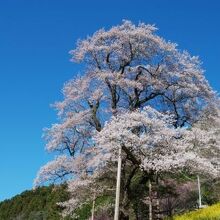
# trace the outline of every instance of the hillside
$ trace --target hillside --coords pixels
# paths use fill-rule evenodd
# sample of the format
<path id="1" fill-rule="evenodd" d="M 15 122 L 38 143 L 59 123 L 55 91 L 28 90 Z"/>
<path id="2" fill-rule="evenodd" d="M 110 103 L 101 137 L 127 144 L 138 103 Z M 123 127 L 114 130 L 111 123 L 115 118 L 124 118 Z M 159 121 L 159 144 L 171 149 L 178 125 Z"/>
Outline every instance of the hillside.
<path id="1" fill-rule="evenodd" d="M 60 209 L 56 204 L 58 202 L 63 201 L 68 198 L 67 192 L 65 191 L 66 185 L 56 186 L 51 185 L 51 186 L 37 188 L 36 190 L 31 190 L 25 191 L 19 195 L 12 198 L 13 199 L 6 200 L 0 203 L 0 219 L 3 220 L 45 220 L 43 219 L 52 220 L 56 220 L 60 219 L 59 213 Z"/>
<path id="2" fill-rule="evenodd" d="M 56 186 L 53 185 L 40 187 L 35 190 L 28 190 L 10 199 L 0 202 L 0 220 L 60 220 L 61 218 L 59 214 L 62 210 L 58 205 L 57 207 L 57 202 L 61 202 L 68 199 L 68 193 L 66 190 L 66 185 L 62 184 L 64 185 Z M 97 199 L 96 203 L 99 214 L 96 215 L 96 219 L 102 220 L 105 219 L 109 219 L 104 215 L 107 213 L 102 213 L 103 209 L 99 210 L 98 207 L 101 207 L 112 202 L 112 198 L 108 196 L 104 196 Z M 80 220 L 84 220 L 88 219 L 91 214 L 92 203 L 86 203 L 81 208 L 76 211 L 77 219 Z M 67 217 L 63 220 L 69 220 L 73 218 Z"/>
<path id="3" fill-rule="evenodd" d="M 59 212 L 62 210 L 55 203 L 68 199 L 68 195 L 65 189 L 67 185 L 56 186 L 53 185 L 41 187 L 35 190 L 31 190 L 25 191 L 19 195 L 16 196 L 11 199 L 4 201 L 0 203 L 0 220 L 59 220 L 60 218 Z M 185 214 L 174 217 L 174 220 L 220 220 L 220 203 L 219 203 L 203 209 L 186 213 Z M 78 212 L 79 219 L 83 220 L 87 219 L 90 214 L 91 204 L 87 204 Z M 101 204 L 106 203 L 110 199 L 108 197 L 104 198 L 105 197 L 98 199 L 97 204 Z M 70 220 L 70 218 L 66 218 L 65 220 Z M 102 219 L 101 217 L 97 219 Z"/>

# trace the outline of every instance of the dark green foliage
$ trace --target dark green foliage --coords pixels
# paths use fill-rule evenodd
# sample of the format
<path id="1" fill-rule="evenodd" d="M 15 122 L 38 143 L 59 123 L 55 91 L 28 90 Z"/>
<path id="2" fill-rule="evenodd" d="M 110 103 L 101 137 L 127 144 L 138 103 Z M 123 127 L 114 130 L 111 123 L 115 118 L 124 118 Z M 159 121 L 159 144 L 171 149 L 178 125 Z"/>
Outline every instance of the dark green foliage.
<path id="1" fill-rule="evenodd" d="M 58 186 L 53 185 L 40 187 L 35 190 L 31 190 L 25 191 L 19 195 L 16 196 L 9 200 L 6 200 L 0 203 L 0 220 L 58 220 L 62 219 L 60 215 L 62 209 L 56 204 L 59 202 L 66 201 L 68 198 L 68 193 L 66 190 L 66 185 L 65 184 Z M 113 206 L 114 200 L 113 196 L 106 195 L 96 199 L 96 217 L 103 213 L 102 207 L 106 205 Z M 88 219 L 91 215 L 92 202 L 80 206 L 82 207 L 76 211 L 77 216 L 78 216 L 77 220 L 84 220 Z M 70 220 L 73 218 L 67 217 L 63 220 Z M 112 213 L 109 214 L 112 215 Z"/>
<path id="2" fill-rule="evenodd" d="M 143 201 L 144 199 L 148 194 L 148 189 L 146 184 L 147 180 L 142 174 L 143 173 L 139 172 L 132 178 L 130 189 L 131 188 L 130 198 L 135 215 L 135 219 L 146 219 L 148 215 L 148 209 L 146 205 Z"/>
<path id="3" fill-rule="evenodd" d="M 36 188 L 38 189 L 26 191 L 21 194 L 16 196 L 9 200 L 6 200 L 0 203 L 0 219 L 3 220 L 60 220 L 61 218 L 59 214 L 61 210 L 61 208 L 57 206 L 57 202 L 61 202 L 68 199 L 68 194 L 65 189 L 66 189 L 66 185 L 62 185 L 58 186 L 50 185 L 52 186 L 47 186 Z"/>
<path id="4" fill-rule="evenodd" d="M 212 181 L 214 180 L 207 180 L 209 181 L 202 182 L 202 201 L 203 203 L 208 205 L 212 205 L 219 202 L 220 200 L 220 181 L 218 180 Z"/>
<path id="5" fill-rule="evenodd" d="M 0 203 L 0 220 L 58 220 L 62 219 L 60 215 L 62 208 L 57 205 L 57 203 L 68 200 L 69 194 L 66 190 L 66 184 L 57 186 L 51 185 L 38 188 L 35 190 L 26 191 L 21 194 L 16 196 L 10 200 L 6 200 Z M 197 204 L 197 191 L 188 192 L 182 191 L 178 194 L 178 189 L 183 183 L 187 183 L 188 179 L 184 176 L 177 176 L 176 180 L 168 181 L 170 176 L 165 176 L 169 184 L 163 181 L 159 184 L 152 182 L 153 193 L 157 192 L 161 203 L 161 209 L 163 212 L 164 216 L 167 215 L 168 207 L 163 204 L 164 199 L 169 199 L 172 207 L 173 213 L 183 212 L 187 210 L 194 209 Z M 144 201 L 145 197 L 148 196 L 148 190 L 147 179 L 141 172 L 137 172 L 133 177 L 130 185 L 129 198 L 130 202 L 128 203 L 129 217 L 131 220 L 136 219 L 148 219 L 148 206 Z M 114 212 L 114 191 L 110 190 L 107 194 L 97 198 L 95 202 L 95 219 L 100 220 L 107 220 L 112 219 Z M 212 204 L 219 200 L 220 182 L 214 181 L 202 180 L 202 188 L 203 204 Z M 64 220 L 87 220 L 91 215 L 92 201 L 84 204 L 74 212 L 79 217 L 75 218 L 66 217 Z M 125 199 L 122 192 L 121 202 Z M 196 184 L 196 179 L 189 178 Z M 112 182 L 109 187 L 111 189 Z M 155 206 L 152 210 L 156 210 Z M 121 203 L 122 208 L 123 203 Z"/>

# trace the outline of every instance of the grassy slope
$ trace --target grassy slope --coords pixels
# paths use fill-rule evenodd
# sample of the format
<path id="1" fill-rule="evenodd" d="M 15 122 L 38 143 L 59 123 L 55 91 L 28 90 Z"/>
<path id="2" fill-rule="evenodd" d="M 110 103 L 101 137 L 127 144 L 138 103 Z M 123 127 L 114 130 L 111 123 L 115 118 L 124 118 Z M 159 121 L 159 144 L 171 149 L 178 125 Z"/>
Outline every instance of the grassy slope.
<path id="1" fill-rule="evenodd" d="M 213 205 L 209 207 L 195 211 L 194 211 L 184 214 L 180 216 L 177 216 L 173 219 L 176 220 L 220 220 L 220 203 Z"/>

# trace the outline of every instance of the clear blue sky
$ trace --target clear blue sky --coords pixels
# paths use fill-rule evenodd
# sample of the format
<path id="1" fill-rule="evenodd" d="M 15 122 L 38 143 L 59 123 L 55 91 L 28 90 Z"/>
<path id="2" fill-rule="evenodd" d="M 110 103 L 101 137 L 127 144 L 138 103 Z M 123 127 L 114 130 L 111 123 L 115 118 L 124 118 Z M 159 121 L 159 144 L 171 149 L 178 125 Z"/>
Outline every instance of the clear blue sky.
<path id="1" fill-rule="evenodd" d="M 62 98 L 60 91 L 64 82 L 80 71 L 77 65 L 69 62 L 68 51 L 73 48 L 77 39 L 82 38 L 102 27 L 108 28 L 121 22 L 122 19 L 128 19 L 134 22 L 142 21 L 146 23 L 156 24 L 159 29 L 158 33 L 167 39 L 178 43 L 180 49 L 187 49 L 191 54 L 200 56 L 208 79 L 215 90 L 220 91 L 220 75 L 219 71 L 220 57 L 220 1 L 215 0 L 144 0 L 38 0 L 0 0 L 0 201 L 32 187 L 33 180 L 39 168 L 51 158 L 44 150 L 44 142 L 41 137 L 43 128 L 48 126 L 56 121 L 56 115 L 54 110 L 48 105 Z"/>

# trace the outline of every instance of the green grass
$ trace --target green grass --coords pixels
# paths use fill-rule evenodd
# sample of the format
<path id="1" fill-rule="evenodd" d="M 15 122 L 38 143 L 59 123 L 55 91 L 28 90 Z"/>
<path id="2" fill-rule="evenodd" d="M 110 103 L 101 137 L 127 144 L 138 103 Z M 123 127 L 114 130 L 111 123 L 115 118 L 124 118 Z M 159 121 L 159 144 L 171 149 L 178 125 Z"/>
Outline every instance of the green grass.
<path id="1" fill-rule="evenodd" d="M 192 211 L 188 213 L 186 213 L 182 215 L 174 217 L 174 220 L 220 220 L 220 203 L 213 205 L 206 208 L 195 211 Z"/>

